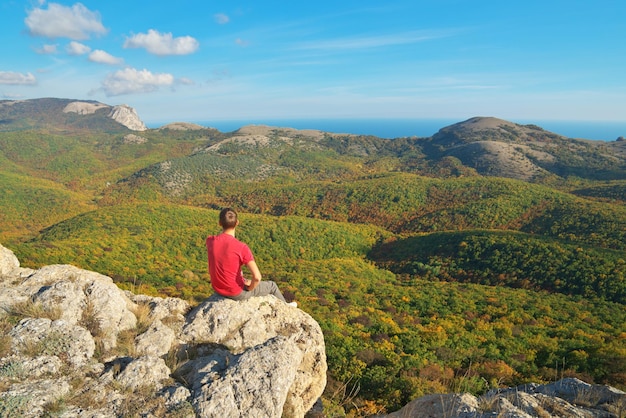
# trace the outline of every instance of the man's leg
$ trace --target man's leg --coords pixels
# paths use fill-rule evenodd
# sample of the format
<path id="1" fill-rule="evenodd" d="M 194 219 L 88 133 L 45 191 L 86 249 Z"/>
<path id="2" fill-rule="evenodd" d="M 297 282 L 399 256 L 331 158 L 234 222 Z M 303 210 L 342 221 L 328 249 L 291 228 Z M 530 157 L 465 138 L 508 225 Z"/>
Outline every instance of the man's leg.
<path id="1" fill-rule="evenodd" d="M 259 296 L 272 295 L 284 302 L 286 302 L 284 297 L 275 282 L 267 280 L 268 281 L 262 281 L 251 291 L 247 291 L 241 292 L 247 294 L 246 296 L 250 297 L 255 296 Z"/>

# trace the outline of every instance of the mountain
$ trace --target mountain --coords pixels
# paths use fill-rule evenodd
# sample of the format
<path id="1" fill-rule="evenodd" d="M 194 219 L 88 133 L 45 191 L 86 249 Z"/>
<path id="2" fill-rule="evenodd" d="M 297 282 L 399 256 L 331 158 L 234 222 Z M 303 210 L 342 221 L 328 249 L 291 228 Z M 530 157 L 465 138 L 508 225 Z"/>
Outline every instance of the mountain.
<path id="1" fill-rule="evenodd" d="M 133 131 L 143 131 L 147 129 L 145 125 L 140 119 L 134 109 L 126 105 L 111 106 L 95 101 L 84 101 L 65 99 L 48 98 L 44 99 L 17 100 L 0 100 L 0 132 L 31 129 L 42 129 L 67 131 L 84 129 L 110 131 L 114 132 L 127 129 Z"/>
<path id="2" fill-rule="evenodd" d="M 0 101 L 0 132 L 39 130 L 68 133 L 84 131 L 116 133 L 142 132 L 137 136 L 127 136 L 126 143 L 149 142 L 150 137 L 171 133 L 196 141 L 194 153 L 165 161 L 167 167 L 173 167 L 164 171 L 161 164 L 143 169 L 132 176 L 156 175 L 155 180 L 162 185 L 172 184 L 171 174 L 175 172 L 174 193 L 189 192 L 188 187 L 179 183 L 184 178 L 187 183 L 202 182 L 202 175 L 195 172 L 199 168 L 213 171 L 216 177 L 242 177 L 252 181 L 281 178 L 298 181 L 301 177 L 336 180 L 388 170 L 411 172 L 432 177 L 478 175 L 511 178 L 538 183 L 554 184 L 572 177 L 594 180 L 626 180 L 626 141 L 620 140 L 610 142 L 573 139 L 554 134 L 535 125 L 522 125 L 491 117 L 477 117 L 442 128 L 430 138 L 397 138 L 389 140 L 376 137 L 256 125 L 246 126 L 227 134 L 193 124 L 175 122 L 154 130 L 148 130 L 135 111 L 127 105 L 112 106 L 93 101 L 48 98 L 19 101 Z M 172 192 L 165 187 L 163 191 L 167 194 Z M 202 144 L 202 139 L 212 139 Z M 250 155 L 252 149 L 256 155 Z"/>
<path id="3" fill-rule="evenodd" d="M 389 140 L 373 137 L 264 126 L 245 126 L 218 142 L 213 142 L 189 155 L 165 161 L 143 169 L 124 181 L 146 185 L 146 181 L 174 200 L 183 195 L 188 199 L 203 194 L 206 173 L 210 173 L 213 180 L 279 181 L 284 183 L 317 180 L 344 181 L 378 172 L 401 171 L 429 176 L 446 177 L 481 175 L 495 177 L 504 177 L 537 183 L 553 184 L 574 177 L 593 180 L 626 180 L 626 141 L 605 142 L 570 139 L 554 134 L 532 125 L 520 125 L 494 118 L 473 118 L 467 121 L 443 128 L 431 138 L 400 138 Z"/>
<path id="4" fill-rule="evenodd" d="M 615 141 L 611 142 L 580 140 L 565 137 L 546 131 L 535 125 L 522 125 L 491 117 L 476 117 L 441 129 L 428 141 L 429 157 L 434 158 L 452 156 L 460 159 L 464 165 L 475 168 L 477 172 L 484 175 L 514 178 L 529 181 L 540 181 L 546 177 L 555 176 L 563 178 L 569 176 L 578 176 L 584 178 L 609 180 L 614 179 L 623 179 L 626 171 L 626 141 Z"/>

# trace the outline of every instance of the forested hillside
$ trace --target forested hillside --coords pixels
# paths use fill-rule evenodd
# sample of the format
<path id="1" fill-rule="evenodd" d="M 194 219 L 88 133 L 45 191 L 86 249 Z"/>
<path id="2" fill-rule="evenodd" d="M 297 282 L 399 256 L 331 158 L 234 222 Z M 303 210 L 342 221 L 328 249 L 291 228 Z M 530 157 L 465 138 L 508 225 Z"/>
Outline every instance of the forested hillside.
<path id="1" fill-rule="evenodd" d="M 322 325 L 327 345 L 329 383 L 324 400 L 328 408 L 358 416 L 397 409 L 422 394 L 455 391 L 483 392 L 491 388 L 531 381 L 548 382 L 567 375 L 626 389 L 626 163 L 624 142 L 597 143 L 564 138 L 532 125 L 523 126 L 493 118 L 476 118 L 447 127 L 431 138 L 382 138 L 250 125 L 232 133 L 182 124 L 133 133 L 123 128 L 108 131 L 95 113 L 88 123 L 78 117 L 60 130 L 53 100 L 31 107 L 47 114 L 0 115 L 6 122 L 0 135 L 0 239 L 28 268 L 66 262 L 111 276 L 119 286 L 137 293 L 180 297 L 196 303 L 211 294 L 204 245 L 205 236 L 218 232 L 217 212 L 228 204 L 242 214 L 238 237 L 250 245 L 265 278 L 274 280 Z"/>

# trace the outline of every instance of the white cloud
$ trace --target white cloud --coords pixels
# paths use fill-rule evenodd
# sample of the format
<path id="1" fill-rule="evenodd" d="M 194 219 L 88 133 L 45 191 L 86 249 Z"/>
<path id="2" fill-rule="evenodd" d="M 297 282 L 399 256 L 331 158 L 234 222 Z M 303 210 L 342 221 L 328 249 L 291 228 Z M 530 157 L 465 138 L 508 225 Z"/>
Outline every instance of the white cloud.
<path id="1" fill-rule="evenodd" d="M 47 10 L 40 8 L 36 8 L 30 11 L 24 22 L 32 35 L 54 38 L 63 37 L 76 40 L 88 39 L 92 33 L 98 35 L 106 34 L 107 30 L 101 23 L 99 12 L 92 12 L 79 2 L 71 7 L 64 6 L 56 3 L 50 3 Z"/>
<path id="2" fill-rule="evenodd" d="M 126 39 L 124 44 L 124 48 L 144 48 L 149 52 L 156 55 L 185 55 L 193 53 L 198 49 L 199 45 L 198 41 L 192 37 L 188 36 L 173 38 L 171 33 L 162 34 L 155 30 L 151 29 L 145 34 L 138 34 Z"/>
<path id="3" fill-rule="evenodd" d="M 17 85 L 35 85 L 37 82 L 36 78 L 30 73 L 25 74 L 14 72 L 10 72 L 0 71 L 0 84 Z"/>
<path id="4" fill-rule="evenodd" d="M 146 69 L 140 70 L 133 68 L 127 68 L 108 75 L 106 79 L 102 82 L 102 89 L 107 96 L 114 96 L 137 93 L 147 93 L 155 91 L 164 86 L 171 86 L 174 82 L 174 77 L 170 74 L 164 73 L 158 74 L 154 74 Z"/>
<path id="5" fill-rule="evenodd" d="M 37 49 L 36 52 L 40 54 L 53 54 L 57 53 L 57 45 L 55 44 L 46 44 L 42 46 L 43 47 Z"/>
<path id="6" fill-rule="evenodd" d="M 112 65 L 122 64 L 124 59 L 115 57 L 106 52 L 102 50 L 95 50 L 89 54 L 89 60 L 93 62 Z"/>
<path id="7" fill-rule="evenodd" d="M 83 55 L 88 53 L 92 50 L 91 49 L 90 47 L 81 43 L 75 41 L 71 41 L 68 45 L 66 49 L 69 55 Z"/>
<path id="8" fill-rule="evenodd" d="M 229 23 L 230 19 L 228 15 L 221 13 L 219 13 L 214 15 L 215 21 L 219 24 L 224 24 Z"/>

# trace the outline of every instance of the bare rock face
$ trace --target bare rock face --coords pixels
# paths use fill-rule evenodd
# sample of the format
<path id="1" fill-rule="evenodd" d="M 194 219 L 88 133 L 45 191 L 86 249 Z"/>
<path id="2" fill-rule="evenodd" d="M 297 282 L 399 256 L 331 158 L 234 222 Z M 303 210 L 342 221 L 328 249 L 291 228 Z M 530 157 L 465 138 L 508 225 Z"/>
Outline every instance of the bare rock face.
<path id="1" fill-rule="evenodd" d="M 115 106 L 111 106 L 97 102 L 90 102 L 77 101 L 67 104 L 63 110 L 64 113 L 76 113 L 80 115 L 85 115 L 92 114 L 101 109 L 110 109 L 108 117 L 125 126 L 129 129 L 135 131 L 145 131 L 147 128 L 136 112 L 134 108 L 124 104 Z"/>
<path id="2" fill-rule="evenodd" d="M 148 129 L 143 122 L 139 118 L 134 108 L 123 104 L 124 105 L 113 106 L 110 111 L 108 116 L 119 123 L 125 126 L 131 130 L 138 131 L 144 131 Z"/>
<path id="3" fill-rule="evenodd" d="M 109 277 L 97 273 L 84 270 L 68 265 L 52 265 L 41 268 L 22 281 L 20 288 L 23 289 L 24 300 L 30 300 L 47 312 L 58 311 L 59 318 L 72 325 L 86 322 L 90 322 L 94 330 L 102 335 L 101 343 L 106 350 L 116 347 L 117 334 L 136 327 L 137 319 L 131 311 L 134 305 Z"/>
<path id="4" fill-rule="evenodd" d="M 190 312 L 190 305 L 181 299 L 151 297 L 120 290 L 109 277 L 68 265 L 50 265 L 36 270 L 21 268 L 13 252 L 0 245 L 0 325 L 5 327 L 0 336 L 0 416 L 38 417 L 50 415 L 50 409 L 63 405 L 63 411 L 54 411 L 55 416 L 72 417 L 165 416 L 188 417 L 303 417 L 321 395 L 326 383 L 326 362 L 324 342 L 320 327 L 309 315 L 270 296 L 238 302 L 213 296 Z M 12 322 L 3 320 L 8 314 Z"/>
<path id="5" fill-rule="evenodd" d="M 109 106 L 101 103 L 93 102 L 88 102 L 76 101 L 68 104 L 63 110 L 64 113 L 76 113 L 82 115 L 93 114 L 98 110 L 104 108 L 108 108 Z"/>

